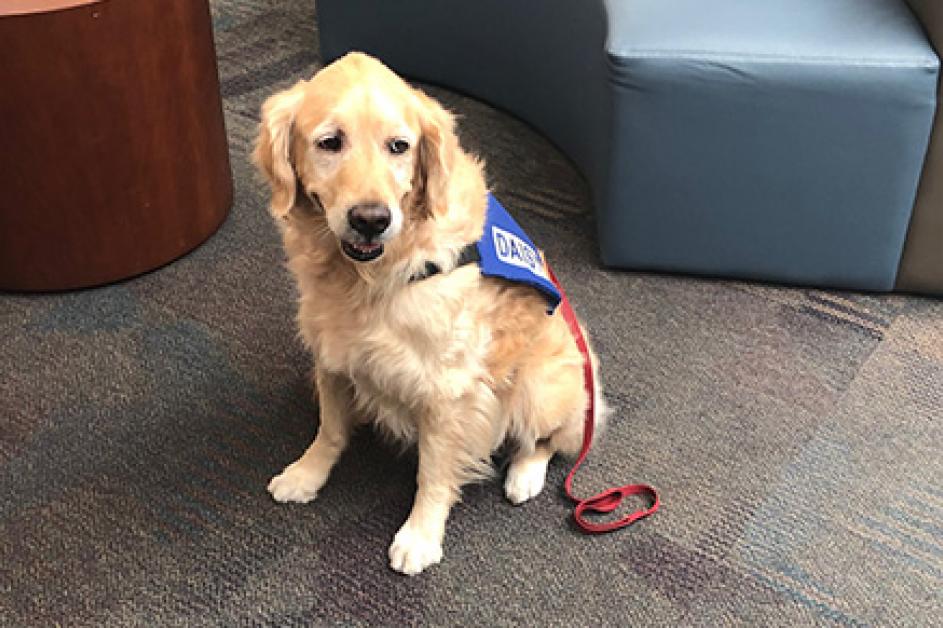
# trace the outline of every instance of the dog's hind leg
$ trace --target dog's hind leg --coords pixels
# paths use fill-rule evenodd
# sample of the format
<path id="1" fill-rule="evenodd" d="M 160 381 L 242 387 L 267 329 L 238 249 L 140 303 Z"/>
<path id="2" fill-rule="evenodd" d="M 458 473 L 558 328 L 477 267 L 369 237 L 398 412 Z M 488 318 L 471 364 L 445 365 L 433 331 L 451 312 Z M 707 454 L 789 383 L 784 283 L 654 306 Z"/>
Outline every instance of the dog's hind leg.
<path id="1" fill-rule="evenodd" d="M 531 418 L 523 420 L 524 424 L 537 426 L 537 441 L 529 440 L 512 457 L 504 486 L 506 498 L 514 504 L 520 504 L 538 495 L 543 488 L 548 464 L 554 454 L 559 453 L 568 457 L 574 457 L 580 452 L 583 442 L 588 401 L 581 370 L 574 370 L 571 364 L 562 372 L 551 367 L 542 367 L 541 371 L 529 379 L 533 382 L 541 382 L 542 387 L 537 394 L 531 393 L 530 402 L 521 406 L 531 411 Z M 602 431 L 608 412 L 599 383 L 596 379 L 594 389 L 594 435 Z M 595 355 L 591 354 L 594 371 L 598 374 L 598 365 Z"/>
<path id="2" fill-rule="evenodd" d="M 548 464 L 556 449 L 547 441 L 537 442 L 535 447 L 529 451 L 519 451 L 513 456 L 509 467 L 504 487 L 506 497 L 517 506 L 539 494 L 543 488 Z"/>
<path id="3" fill-rule="evenodd" d="M 504 486 L 506 498 L 517 506 L 536 496 L 543 490 L 549 460 L 558 452 L 568 456 L 577 453 L 582 439 L 582 426 L 588 399 L 584 388 L 580 366 L 571 361 L 546 359 L 532 362 L 526 370 L 520 373 L 519 386 L 508 404 L 513 432 L 511 436 L 518 444 L 518 449 L 512 456 Z"/>
<path id="4" fill-rule="evenodd" d="M 315 440 L 300 458 L 285 468 L 283 472 L 269 481 L 268 490 L 276 501 L 305 503 L 314 499 L 327 480 L 331 470 L 348 443 L 351 427 L 351 420 L 346 414 L 351 408 L 351 390 L 349 381 L 316 368 L 316 382 L 320 412 L 320 426 Z"/>

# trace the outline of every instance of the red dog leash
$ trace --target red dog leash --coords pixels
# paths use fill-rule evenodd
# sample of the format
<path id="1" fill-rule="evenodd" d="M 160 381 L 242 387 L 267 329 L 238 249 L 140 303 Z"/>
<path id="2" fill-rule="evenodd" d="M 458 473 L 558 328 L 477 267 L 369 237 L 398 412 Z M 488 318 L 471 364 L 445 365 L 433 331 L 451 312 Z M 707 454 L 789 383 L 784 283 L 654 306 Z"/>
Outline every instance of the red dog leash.
<path id="1" fill-rule="evenodd" d="M 547 264 L 546 268 L 550 278 L 560 292 L 561 297 L 560 308 L 563 316 L 568 325 L 583 358 L 584 383 L 589 399 L 584 426 L 584 436 L 581 450 L 575 463 L 564 481 L 564 488 L 567 496 L 576 503 L 574 518 L 578 526 L 586 533 L 595 534 L 613 531 L 629 525 L 656 512 L 660 506 L 659 496 L 653 487 L 643 484 L 634 484 L 611 488 L 585 499 L 580 499 L 572 494 L 572 483 L 576 472 L 584 461 L 591 447 L 594 432 L 595 404 L 595 394 L 594 375 L 587 343 L 566 294 L 554 273 Z M 601 523 L 594 523 L 585 518 L 586 511 L 603 514 L 609 513 L 618 508 L 625 498 L 634 495 L 648 496 L 651 505 L 647 508 L 635 511 L 616 521 Z"/>

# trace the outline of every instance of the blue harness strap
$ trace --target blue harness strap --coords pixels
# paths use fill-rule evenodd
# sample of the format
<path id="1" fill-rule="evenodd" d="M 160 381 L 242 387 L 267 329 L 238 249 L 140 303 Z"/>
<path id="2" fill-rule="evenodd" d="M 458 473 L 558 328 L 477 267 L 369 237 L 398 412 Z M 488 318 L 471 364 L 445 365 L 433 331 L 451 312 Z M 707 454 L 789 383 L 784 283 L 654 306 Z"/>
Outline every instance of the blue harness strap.
<path id="1" fill-rule="evenodd" d="M 547 268 L 538 249 L 523 230 L 494 196 L 489 193 L 486 218 L 482 237 L 477 242 L 467 245 L 460 253 L 455 266 L 460 266 L 474 262 L 478 263 L 482 275 L 527 285 L 539 291 L 548 301 L 548 314 L 552 314 L 561 301 L 561 293 L 548 274 Z M 423 271 L 411 277 L 411 281 L 418 281 L 440 273 L 442 268 L 432 262 L 428 262 Z"/>
<path id="2" fill-rule="evenodd" d="M 489 193 L 487 212 L 483 236 L 476 244 L 479 255 L 479 266 L 483 275 L 505 279 L 513 282 L 526 284 L 538 290 L 548 301 L 548 314 L 553 312 L 561 301 L 561 294 L 550 278 L 540 252 L 524 231 L 495 197 Z"/>

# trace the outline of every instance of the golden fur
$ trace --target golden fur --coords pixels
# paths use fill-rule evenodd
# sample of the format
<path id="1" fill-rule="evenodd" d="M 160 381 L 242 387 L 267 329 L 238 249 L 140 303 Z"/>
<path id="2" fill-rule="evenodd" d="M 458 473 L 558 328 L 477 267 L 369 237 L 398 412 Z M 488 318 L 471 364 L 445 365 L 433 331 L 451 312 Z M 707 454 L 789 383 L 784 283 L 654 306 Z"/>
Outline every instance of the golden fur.
<path id="1" fill-rule="evenodd" d="M 581 443 L 587 397 L 582 379 L 582 358 L 561 315 L 546 316 L 544 299 L 533 289 L 481 276 L 476 265 L 454 266 L 460 249 L 482 235 L 487 193 L 482 162 L 460 149 L 452 118 L 437 102 L 409 86 L 376 59 L 354 52 L 266 101 L 254 158 L 271 185 L 271 210 L 282 232 L 289 267 L 300 289 L 299 325 L 303 339 L 313 355 L 320 410 L 319 434 L 304 455 L 272 480 L 269 489 L 277 501 L 309 501 L 317 495 L 357 423 L 372 422 L 388 434 L 419 447 L 418 489 L 412 512 L 390 546 L 391 566 L 411 575 L 440 560 L 446 517 L 463 484 L 488 472 L 491 452 L 508 439 L 516 445 L 505 487 L 509 500 L 519 504 L 541 491 L 548 460 L 556 452 L 575 454 Z M 391 209 L 393 219 L 378 260 L 356 262 L 343 252 L 340 241 L 351 236 L 347 224 L 348 209 L 361 203 L 379 203 Z M 417 282 L 409 281 L 429 260 L 438 264 L 444 272 Z M 342 137 L 342 150 L 323 150 L 322 138 Z M 391 138 L 402 138 L 410 147 L 403 154 L 391 153 Z"/>

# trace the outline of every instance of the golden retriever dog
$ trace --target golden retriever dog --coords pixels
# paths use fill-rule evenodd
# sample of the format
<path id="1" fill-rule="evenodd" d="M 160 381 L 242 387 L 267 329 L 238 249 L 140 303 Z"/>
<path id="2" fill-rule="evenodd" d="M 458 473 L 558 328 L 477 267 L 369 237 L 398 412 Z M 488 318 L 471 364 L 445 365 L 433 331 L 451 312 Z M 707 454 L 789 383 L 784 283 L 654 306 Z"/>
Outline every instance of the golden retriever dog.
<path id="1" fill-rule="evenodd" d="M 313 356 L 320 421 L 317 436 L 306 452 L 272 480 L 267 488 L 278 502 L 308 502 L 315 498 L 358 425 L 372 422 L 379 430 L 418 449 L 417 489 L 411 513 L 394 537 L 388 552 L 391 568 L 411 576 L 440 561 L 447 517 L 464 484 L 488 476 L 492 452 L 506 441 L 514 445 L 505 483 L 506 498 L 517 505 L 537 495 L 543 487 L 548 462 L 556 452 L 573 455 L 580 449 L 588 398 L 582 373 L 583 358 L 560 312 L 548 316 L 546 299 L 531 287 L 481 275 L 477 264 L 458 264 L 460 250 L 482 236 L 488 196 L 482 162 L 459 147 L 452 116 L 434 100 L 405 82 L 376 59 L 353 52 L 265 101 L 254 158 L 271 187 L 270 210 L 279 226 L 290 269 L 301 293 L 298 318 L 301 337 Z M 432 262 L 441 272 L 415 281 Z M 598 414 L 603 415 L 601 400 L 596 390 Z"/>

